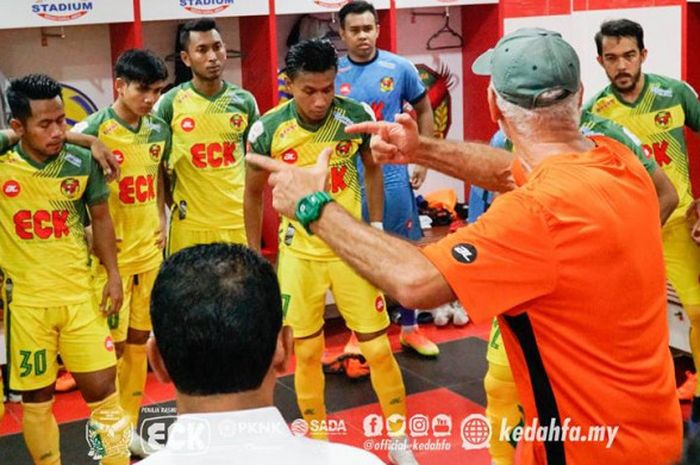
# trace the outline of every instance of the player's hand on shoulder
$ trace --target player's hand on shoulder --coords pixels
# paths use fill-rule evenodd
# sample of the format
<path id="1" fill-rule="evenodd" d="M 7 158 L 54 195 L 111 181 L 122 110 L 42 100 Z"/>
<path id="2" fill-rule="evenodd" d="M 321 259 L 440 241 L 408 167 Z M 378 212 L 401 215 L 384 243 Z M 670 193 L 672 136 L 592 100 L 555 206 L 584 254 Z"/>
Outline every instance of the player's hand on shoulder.
<path id="1" fill-rule="evenodd" d="M 120 166 L 117 159 L 112 152 L 102 141 L 95 139 L 90 148 L 93 157 L 101 167 L 107 181 L 110 182 L 119 179 L 120 175 Z"/>

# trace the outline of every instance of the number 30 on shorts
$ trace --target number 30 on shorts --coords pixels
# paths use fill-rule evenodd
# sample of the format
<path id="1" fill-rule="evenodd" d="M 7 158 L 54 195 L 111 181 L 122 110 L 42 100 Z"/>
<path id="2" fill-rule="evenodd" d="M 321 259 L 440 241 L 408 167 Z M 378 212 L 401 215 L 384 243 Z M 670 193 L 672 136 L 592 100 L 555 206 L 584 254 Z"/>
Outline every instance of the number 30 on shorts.
<path id="1" fill-rule="evenodd" d="M 31 375 L 32 373 L 37 376 L 43 375 L 47 369 L 46 349 L 42 349 L 34 352 L 24 350 L 20 350 L 20 354 L 22 358 L 20 365 L 21 372 L 20 373 L 20 377 L 26 377 Z"/>

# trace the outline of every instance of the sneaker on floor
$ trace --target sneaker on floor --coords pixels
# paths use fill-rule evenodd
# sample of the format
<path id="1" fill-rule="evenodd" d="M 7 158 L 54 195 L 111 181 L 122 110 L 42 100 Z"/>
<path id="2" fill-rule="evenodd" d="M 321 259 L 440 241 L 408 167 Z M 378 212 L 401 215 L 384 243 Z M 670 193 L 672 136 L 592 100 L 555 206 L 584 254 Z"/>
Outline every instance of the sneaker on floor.
<path id="1" fill-rule="evenodd" d="M 433 320 L 434 324 L 439 327 L 446 326 L 450 321 L 452 314 L 452 310 L 450 304 L 445 304 L 434 309 L 433 311 L 434 315 Z"/>
<path id="2" fill-rule="evenodd" d="M 412 451 L 409 439 L 404 436 L 402 437 L 392 438 L 389 447 L 389 452 L 388 456 L 390 461 L 393 465 L 419 465 Z"/>
<path id="3" fill-rule="evenodd" d="M 464 326 L 469 322 L 469 318 L 465 310 L 459 302 L 460 301 L 456 301 L 451 304 L 453 315 L 453 324 L 457 326 Z"/>
<path id="4" fill-rule="evenodd" d="M 138 458 L 143 459 L 149 456 L 152 452 L 144 447 L 146 443 L 144 439 L 143 440 L 135 428 L 132 433 L 129 445 L 129 449 L 132 458 Z"/>
<path id="5" fill-rule="evenodd" d="M 370 368 L 365 358 L 359 354 L 345 354 L 342 360 L 344 370 L 347 377 L 351 379 L 359 379 L 367 377 L 370 375 Z"/>
<path id="6" fill-rule="evenodd" d="M 57 392 L 68 392 L 73 390 L 77 388 L 77 384 L 74 378 L 70 372 L 66 371 L 56 379 L 55 390 Z"/>
<path id="7" fill-rule="evenodd" d="M 677 389 L 677 393 L 679 400 L 684 401 L 691 401 L 695 393 L 696 388 L 697 384 L 697 374 L 690 371 L 685 371 L 686 380 Z"/>
<path id="8" fill-rule="evenodd" d="M 435 343 L 431 341 L 416 327 L 413 330 L 407 331 L 402 330 L 400 337 L 400 343 L 403 347 L 412 349 L 419 354 L 425 357 L 435 357 L 439 355 L 439 348 Z"/>
<path id="9" fill-rule="evenodd" d="M 22 401 L 22 396 L 20 392 L 14 391 L 10 391 L 8 392 L 7 401 L 8 401 L 12 403 L 21 403 Z"/>

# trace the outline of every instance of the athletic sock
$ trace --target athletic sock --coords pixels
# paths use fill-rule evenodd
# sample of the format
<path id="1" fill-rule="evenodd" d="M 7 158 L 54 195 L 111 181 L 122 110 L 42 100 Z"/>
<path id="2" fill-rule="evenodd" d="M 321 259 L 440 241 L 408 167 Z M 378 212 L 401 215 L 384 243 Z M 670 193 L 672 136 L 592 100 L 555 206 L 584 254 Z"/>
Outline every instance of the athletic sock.
<path id="1" fill-rule="evenodd" d="M 118 365 L 118 377 L 120 401 L 121 406 L 129 417 L 133 428 L 137 429 L 142 398 L 146 382 L 147 372 L 147 356 L 145 344 L 132 344 L 126 343 L 121 361 Z"/>
<path id="2" fill-rule="evenodd" d="M 366 359 L 370 368 L 370 374 L 371 382 L 380 404 L 382 412 L 386 419 L 394 415 L 400 415 L 403 419 L 403 424 L 397 423 L 388 425 L 388 435 L 393 436 L 402 435 L 405 431 L 406 412 L 405 389 L 401 372 L 397 362 L 392 352 L 389 340 L 385 333 L 378 337 L 366 342 L 360 342 L 361 352 Z"/>
<path id="3" fill-rule="evenodd" d="M 22 427 L 25 443 L 35 465 L 60 465 L 59 429 L 52 410 L 53 398 L 49 401 L 38 403 L 22 403 L 23 413 Z"/>
<path id="4" fill-rule="evenodd" d="M 294 379 L 298 405 L 304 419 L 310 425 L 319 424 L 327 419 L 324 399 L 325 379 L 321 362 L 325 343 L 323 333 L 315 337 L 303 339 L 295 339 L 294 344 L 296 363 Z M 311 437 L 315 439 L 327 440 L 327 433 L 322 430 L 311 430 Z"/>
<path id="5" fill-rule="evenodd" d="M 132 432 L 131 426 L 128 416 L 121 407 L 119 401 L 119 395 L 115 392 L 103 400 L 87 404 L 91 411 L 89 422 L 89 437 L 93 437 L 91 446 L 99 445 L 96 451 L 101 465 L 129 465 L 130 461 L 129 445 Z"/>
<path id="6" fill-rule="evenodd" d="M 522 414 L 520 410 L 518 393 L 510 366 L 489 362 L 487 374 L 484 379 L 484 386 L 487 398 L 486 415 L 491 424 L 492 431 L 501 431 L 501 423 L 505 421 L 510 431 L 522 421 Z M 489 446 L 492 465 L 510 465 L 514 464 L 516 442 L 510 439 L 502 441 L 498 434 L 492 434 Z"/>

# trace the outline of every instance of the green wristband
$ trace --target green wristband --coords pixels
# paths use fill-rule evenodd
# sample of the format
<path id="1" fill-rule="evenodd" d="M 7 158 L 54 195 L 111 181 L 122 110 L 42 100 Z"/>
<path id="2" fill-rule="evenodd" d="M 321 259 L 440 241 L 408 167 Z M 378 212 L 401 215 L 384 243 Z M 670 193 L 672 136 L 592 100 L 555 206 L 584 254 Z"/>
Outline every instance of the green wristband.
<path id="1" fill-rule="evenodd" d="M 297 203 L 295 213 L 296 219 L 304 227 L 308 234 L 313 235 L 312 231 L 310 229 L 310 224 L 319 219 L 320 216 L 325 205 L 333 201 L 333 199 L 326 191 L 318 191 L 301 198 Z"/>

